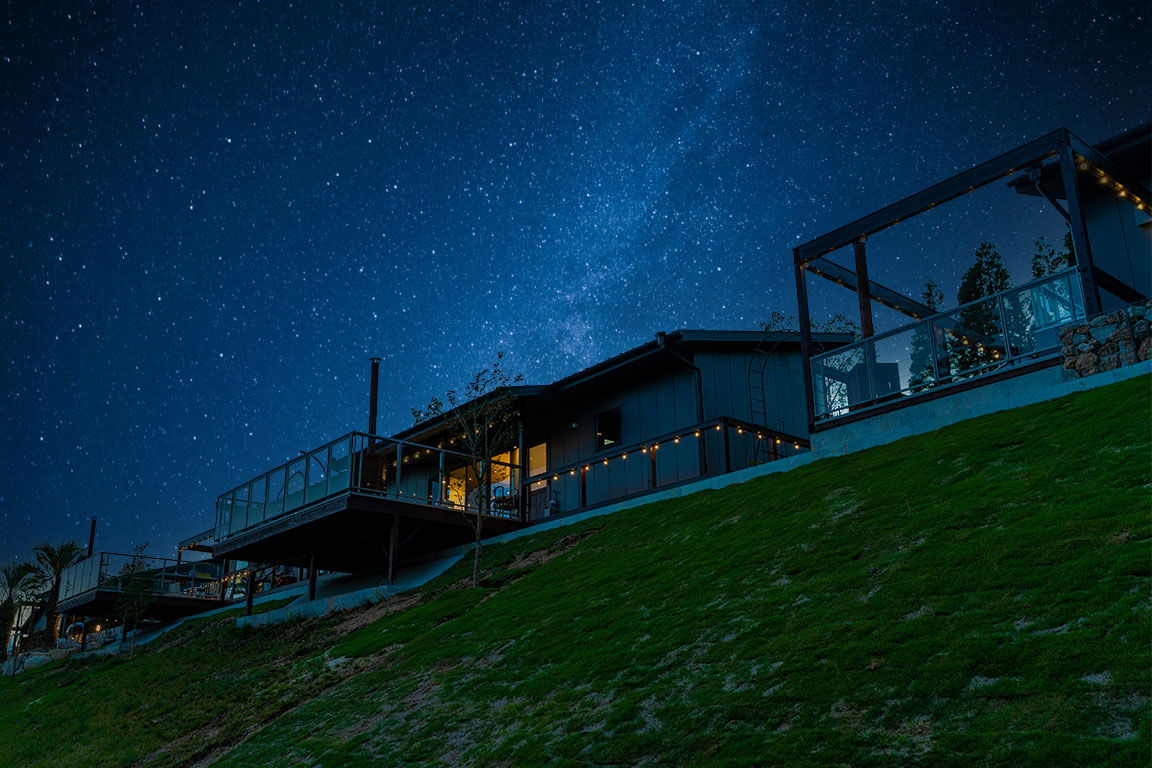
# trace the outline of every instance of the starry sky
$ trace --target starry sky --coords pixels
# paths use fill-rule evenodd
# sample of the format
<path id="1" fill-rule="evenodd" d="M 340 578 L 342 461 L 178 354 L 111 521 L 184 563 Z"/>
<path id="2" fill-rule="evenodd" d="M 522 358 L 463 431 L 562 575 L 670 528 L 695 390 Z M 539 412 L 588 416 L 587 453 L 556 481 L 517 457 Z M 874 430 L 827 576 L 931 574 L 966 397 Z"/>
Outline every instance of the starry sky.
<path id="1" fill-rule="evenodd" d="M 410 427 L 410 409 L 460 384 L 503 349 L 509 369 L 544 384 L 675 328 L 753 329 L 773 311 L 795 313 L 791 247 L 1062 125 L 1093 143 L 1146 121 L 1152 109 L 1149 8 L 1145 2 L 709 2 L 422 2 L 66 3 L 6 2 L 0 36 L 0 392 L 3 396 L 0 501 L 0 561 L 27 557 L 37 541 L 87 538 L 88 518 L 98 517 L 97 549 L 123 551 L 146 540 L 155 554 L 172 555 L 176 541 L 213 525 L 215 495 L 309 448 L 366 425 L 369 356 L 382 357 L 380 432 Z M 935 276 L 950 296 L 976 241 L 994 238 L 1021 283 L 1035 236 L 1058 240 L 1063 224 L 1035 198 L 1021 200 L 999 183 L 983 202 L 962 202 L 877 239 L 872 278 L 911 293 Z M 814 319 L 836 308 L 835 286 L 814 290 Z"/>

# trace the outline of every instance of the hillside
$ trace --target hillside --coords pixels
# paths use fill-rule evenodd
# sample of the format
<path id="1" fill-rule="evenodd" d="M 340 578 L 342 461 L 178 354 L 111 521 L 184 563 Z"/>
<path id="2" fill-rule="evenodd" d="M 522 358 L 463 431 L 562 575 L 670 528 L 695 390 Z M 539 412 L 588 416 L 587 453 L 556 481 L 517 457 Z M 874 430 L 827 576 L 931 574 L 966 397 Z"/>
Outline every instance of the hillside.
<path id="1" fill-rule="evenodd" d="M 361 611 L 253 630 L 238 630 L 226 619 L 193 621 L 127 659 L 73 661 L 0 682 L 0 752 L 17 765 L 386 765 L 440 763 L 456 765 L 894 765 L 1147 766 L 1152 752 L 1152 530 L 1149 381 L 1144 378 L 978 420 L 717 491 L 661 502 L 486 548 L 486 586 L 466 587 L 467 561 L 419 592 Z"/>

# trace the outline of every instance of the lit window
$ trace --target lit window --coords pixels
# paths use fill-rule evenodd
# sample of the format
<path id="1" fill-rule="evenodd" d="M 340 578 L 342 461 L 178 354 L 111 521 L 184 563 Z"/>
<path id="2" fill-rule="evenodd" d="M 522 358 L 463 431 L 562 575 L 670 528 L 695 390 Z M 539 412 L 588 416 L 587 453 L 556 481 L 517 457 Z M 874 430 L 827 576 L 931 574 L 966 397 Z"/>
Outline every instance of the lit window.
<path id="1" fill-rule="evenodd" d="M 540 443 L 529 448 L 528 475 L 532 477 L 545 473 L 547 470 L 547 443 Z"/>

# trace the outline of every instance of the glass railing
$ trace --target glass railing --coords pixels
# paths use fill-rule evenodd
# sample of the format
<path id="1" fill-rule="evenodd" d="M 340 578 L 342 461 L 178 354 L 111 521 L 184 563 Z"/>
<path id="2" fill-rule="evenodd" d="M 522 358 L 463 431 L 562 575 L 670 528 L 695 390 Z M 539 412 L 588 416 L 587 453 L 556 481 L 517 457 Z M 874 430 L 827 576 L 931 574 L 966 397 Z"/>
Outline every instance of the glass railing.
<path id="1" fill-rule="evenodd" d="M 476 480 L 477 464 L 469 455 L 455 451 L 353 432 L 305 454 L 218 497 L 215 535 L 218 540 L 325 501 L 352 493 L 465 511 L 479 510 L 488 516 L 520 520 L 520 468 L 505 461 L 487 460 L 486 477 Z"/>
<path id="2" fill-rule="evenodd" d="M 223 574 L 220 564 L 146 556 L 134 564 L 132 555 L 116 553 L 100 553 L 87 558 L 64 570 L 61 575 L 60 598 L 61 602 L 93 590 L 122 591 L 127 578 L 137 577 L 150 580 L 152 594 L 159 596 L 218 598 L 220 581 Z"/>
<path id="3" fill-rule="evenodd" d="M 816 420 L 831 419 L 866 408 L 1055 355 L 1059 348 L 1059 327 L 1086 317 L 1079 276 L 1073 268 L 956 308 L 812 358 L 811 363 Z"/>

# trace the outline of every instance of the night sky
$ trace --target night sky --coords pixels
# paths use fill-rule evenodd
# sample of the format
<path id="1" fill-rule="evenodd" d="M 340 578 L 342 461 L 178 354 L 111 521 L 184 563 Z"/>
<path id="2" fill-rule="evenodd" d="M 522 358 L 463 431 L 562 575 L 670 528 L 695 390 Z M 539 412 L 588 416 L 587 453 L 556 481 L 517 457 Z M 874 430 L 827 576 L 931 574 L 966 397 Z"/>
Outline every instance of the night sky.
<path id="1" fill-rule="evenodd" d="M 176 541 L 213 525 L 215 495 L 307 449 L 366 425 L 369 356 L 383 357 L 380 432 L 410 427 L 410 409 L 459 384 L 504 349 L 508 368 L 543 384 L 676 328 L 753 329 L 773 311 L 796 312 L 790 247 L 1062 125 L 1093 143 L 1147 120 L 1152 111 L 1148 3 L 828 3 L 576 3 L 365 3 L 334 10 L 329 3 L 17 3 L 6 3 L 0 42 L 0 320 L 2 324 L 0 562 L 26 556 L 39 540 L 87 539 L 88 517 L 98 516 L 97 549 L 122 551 L 147 540 L 155 554 L 171 555 Z M 951 300 L 959 274 L 979 239 L 995 239 L 1019 282 L 1027 278 L 1027 248 L 1039 233 L 1058 241 L 1063 224 L 1040 201 L 1015 196 L 998 183 L 999 204 L 960 203 L 877 241 L 872 278 L 912 293 L 935 275 Z M 816 290 L 815 317 L 835 307 Z"/>

